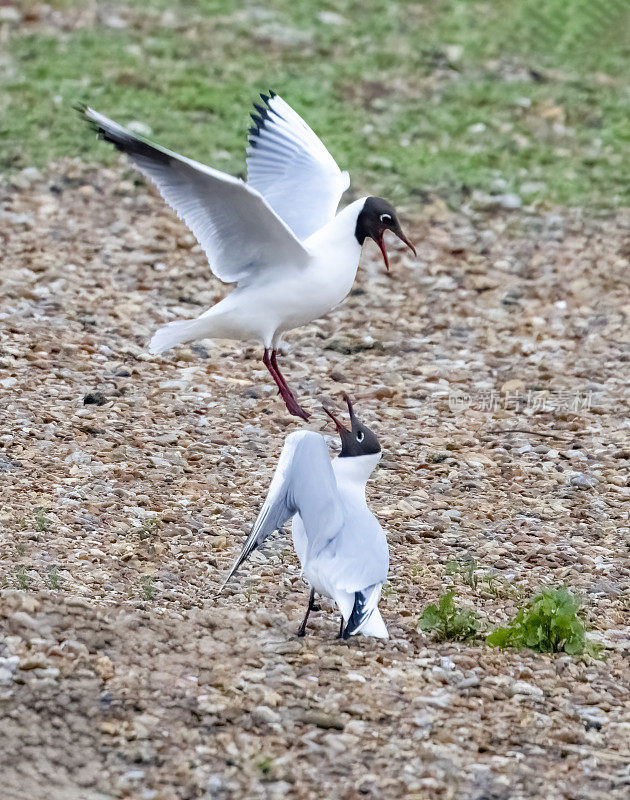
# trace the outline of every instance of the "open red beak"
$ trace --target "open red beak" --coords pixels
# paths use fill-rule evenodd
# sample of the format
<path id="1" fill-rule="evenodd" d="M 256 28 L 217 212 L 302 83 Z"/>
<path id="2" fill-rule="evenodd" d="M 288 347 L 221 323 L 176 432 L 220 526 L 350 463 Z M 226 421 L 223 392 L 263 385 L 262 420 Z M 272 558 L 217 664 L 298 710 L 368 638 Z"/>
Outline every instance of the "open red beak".
<path id="1" fill-rule="evenodd" d="M 380 238 L 376 242 L 380 249 L 382 253 L 387 271 L 389 271 L 389 266 L 387 250 L 386 250 L 384 242 L 384 233 L 381 233 Z"/>
<path id="2" fill-rule="evenodd" d="M 347 393 L 343 393 L 343 397 L 347 404 L 348 408 L 349 415 L 351 419 L 351 421 L 354 417 L 353 406 L 351 401 Z"/>
<path id="3" fill-rule="evenodd" d="M 398 230 L 397 234 L 399 238 L 413 253 L 416 258 L 417 254 L 415 247 L 402 231 L 403 230 Z"/>
<path id="4" fill-rule="evenodd" d="M 325 413 L 331 418 L 335 425 L 339 434 L 343 432 L 347 432 L 347 430 L 342 424 L 335 416 L 335 415 L 324 406 L 323 407 Z"/>
<path id="5" fill-rule="evenodd" d="M 413 252 L 414 256 L 418 256 L 415 247 L 399 227 L 398 230 L 393 231 L 404 244 Z M 389 271 L 389 265 L 388 256 L 384 241 L 384 231 L 380 234 L 380 238 L 376 240 L 376 242 L 380 249 L 383 256 L 387 271 Z"/>

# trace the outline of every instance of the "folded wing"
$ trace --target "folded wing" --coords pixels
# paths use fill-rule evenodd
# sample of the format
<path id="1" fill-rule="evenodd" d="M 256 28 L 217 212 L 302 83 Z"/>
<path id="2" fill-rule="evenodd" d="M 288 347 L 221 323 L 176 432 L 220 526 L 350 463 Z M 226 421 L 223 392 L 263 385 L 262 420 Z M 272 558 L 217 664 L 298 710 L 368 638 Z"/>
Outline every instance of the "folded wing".
<path id="1" fill-rule="evenodd" d="M 250 534 L 240 554 L 234 563 L 222 587 L 226 584 L 249 555 L 273 533 L 289 521 L 296 513 L 300 514 L 308 534 L 307 560 L 311 551 L 317 551 L 338 534 L 343 524 L 343 511 L 327 447 L 322 436 L 311 431 L 300 431 L 290 434 L 286 440 L 267 497 Z"/>
<path id="2" fill-rule="evenodd" d="M 293 232 L 255 188 L 238 179 L 156 145 L 147 142 L 122 126 L 88 107 L 81 109 L 85 118 L 93 125 L 100 137 L 128 155 L 137 168 L 154 183 L 164 199 L 188 226 L 208 257 L 212 271 L 220 279 L 227 282 L 247 282 L 264 269 L 299 268 L 307 264 L 309 256 Z"/>
<path id="3" fill-rule="evenodd" d="M 257 114 L 251 114 L 255 124 L 250 130 L 249 146 L 247 152 L 247 182 L 262 194 L 273 209 L 290 227 L 299 239 L 303 240 L 319 229 L 334 217 L 342 194 L 350 184 L 348 172 L 342 172 L 319 138 L 297 113 L 279 96 L 272 92 L 269 96 L 261 95 L 264 105 L 256 105 Z"/>

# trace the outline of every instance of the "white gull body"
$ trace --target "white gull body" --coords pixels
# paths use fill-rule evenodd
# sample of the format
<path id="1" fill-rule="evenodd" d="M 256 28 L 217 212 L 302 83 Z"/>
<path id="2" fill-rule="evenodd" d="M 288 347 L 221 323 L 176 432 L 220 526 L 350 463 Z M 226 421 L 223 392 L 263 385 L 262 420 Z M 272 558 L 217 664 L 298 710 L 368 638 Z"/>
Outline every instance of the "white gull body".
<path id="1" fill-rule="evenodd" d="M 382 638 L 389 637 L 378 607 L 382 586 L 387 577 L 389 560 L 386 536 L 378 521 L 367 506 L 365 494 L 366 483 L 380 458 L 380 453 L 331 460 L 323 436 L 311 431 L 298 431 L 287 436 L 267 497 L 250 535 L 229 574 L 224 585 L 253 550 L 260 546 L 265 539 L 292 519 L 293 542 L 305 579 L 316 592 L 331 599 L 337 604 L 346 626 L 352 619 L 352 626 L 346 635 L 362 634 Z"/>
<path id="2" fill-rule="evenodd" d="M 172 322 L 153 335 L 150 346 L 152 352 L 157 353 L 182 343 L 205 338 L 219 338 L 239 340 L 252 339 L 258 341 L 267 349 L 276 349 L 284 332 L 300 327 L 322 316 L 343 301 L 351 289 L 355 279 L 362 249 L 354 235 L 358 216 L 367 198 L 361 198 L 345 208 L 332 220 L 302 243 L 305 258 L 298 262 L 275 263 L 272 280 L 268 272 L 260 272 L 239 283 L 231 293 L 196 319 Z"/>
<path id="3" fill-rule="evenodd" d="M 368 507 L 365 494 L 366 484 L 381 457 L 381 453 L 349 458 L 335 457 L 331 462 L 345 519 L 352 522 L 341 527 L 338 534 L 323 547 L 315 557 L 307 558 L 308 544 L 308 534 L 303 520 L 298 512 L 292 520 L 292 535 L 294 547 L 302 568 L 302 574 L 312 588 L 319 594 L 333 599 L 337 604 L 346 624 L 353 610 L 356 592 L 368 592 L 367 607 L 371 610 L 370 615 L 359 631 L 366 635 L 383 638 L 388 637 L 387 629 L 378 608 L 382 585 L 386 578 L 389 560 L 388 547 L 384 531 Z"/>

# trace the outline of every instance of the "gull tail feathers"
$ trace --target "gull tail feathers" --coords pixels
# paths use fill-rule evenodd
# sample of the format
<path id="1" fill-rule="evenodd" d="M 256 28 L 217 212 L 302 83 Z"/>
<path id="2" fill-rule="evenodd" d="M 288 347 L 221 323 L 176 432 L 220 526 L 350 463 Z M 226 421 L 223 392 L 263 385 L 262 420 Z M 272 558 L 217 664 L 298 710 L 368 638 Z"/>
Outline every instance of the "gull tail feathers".
<path id="1" fill-rule="evenodd" d="M 376 584 L 361 591 L 355 591 L 353 608 L 343 633 L 343 638 L 346 639 L 359 633 L 380 638 L 388 638 L 388 632 L 377 606 L 380 597 L 382 584 Z"/>
<path id="2" fill-rule="evenodd" d="M 159 354 L 173 347 L 193 341 L 211 336 L 211 326 L 207 317 L 190 320 L 182 320 L 174 321 L 159 329 L 153 336 L 149 344 L 149 349 L 152 354 Z"/>
<path id="3" fill-rule="evenodd" d="M 378 608 L 376 608 L 371 615 L 360 631 L 363 635 L 370 636 L 377 638 L 390 638 L 384 621 Z"/>

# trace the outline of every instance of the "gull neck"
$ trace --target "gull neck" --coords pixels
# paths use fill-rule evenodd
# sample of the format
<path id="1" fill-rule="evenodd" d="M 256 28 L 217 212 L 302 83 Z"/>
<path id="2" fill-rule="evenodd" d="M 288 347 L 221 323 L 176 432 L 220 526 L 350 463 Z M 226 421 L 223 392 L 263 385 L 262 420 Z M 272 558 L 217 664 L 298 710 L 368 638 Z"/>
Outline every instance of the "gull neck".
<path id="1" fill-rule="evenodd" d="M 333 461 L 333 469 L 338 482 L 351 486 L 356 489 L 365 490 L 365 486 L 372 473 L 380 460 L 382 452 L 359 456 L 343 457 L 345 458 L 336 457 Z"/>

